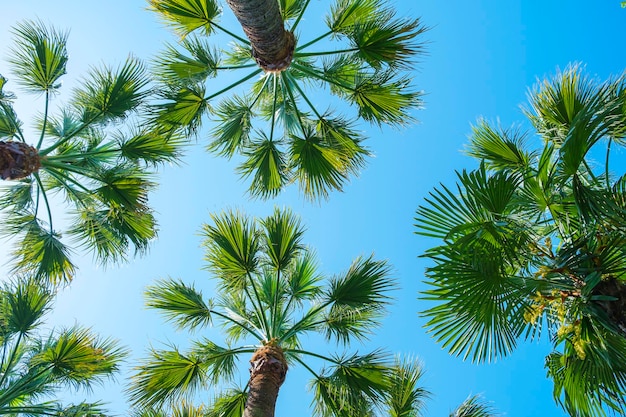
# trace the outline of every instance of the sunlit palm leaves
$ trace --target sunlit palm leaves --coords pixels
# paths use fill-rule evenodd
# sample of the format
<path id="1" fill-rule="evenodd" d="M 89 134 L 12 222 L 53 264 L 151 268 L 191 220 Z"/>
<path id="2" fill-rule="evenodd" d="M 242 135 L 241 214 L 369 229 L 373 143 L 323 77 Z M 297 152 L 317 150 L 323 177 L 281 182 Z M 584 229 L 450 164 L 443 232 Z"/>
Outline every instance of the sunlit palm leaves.
<path id="1" fill-rule="evenodd" d="M 441 244 L 428 250 L 424 255 L 436 263 L 427 270 L 427 283 L 431 286 L 424 297 L 439 304 L 422 313 L 429 319 L 427 327 L 449 351 L 481 362 L 511 353 L 519 338 L 534 338 L 546 324 L 556 350 L 547 357 L 546 366 L 555 384 L 554 397 L 574 416 L 602 416 L 607 408 L 622 414 L 626 411 L 625 303 L 626 241 L 623 171 L 616 178 L 609 170 L 612 144 L 622 145 L 626 127 L 626 80 L 622 78 L 601 82 L 587 77 L 579 66 L 573 66 L 539 85 L 530 95 L 530 107 L 526 112 L 543 141 L 544 149 L 532 149 L 526 134 L 517 129 L 502 129 L 481 121 L 473 130 L 467 153 L 481 161 L 480 169 L 459 174 L 456 188 L 442 186 L 435 189 L 417 211 L 418 233 L 442 240 Z M 605 158 L 604 167 L 593 159 Z"/>
<path id="2" fill-rule="evenodd" d="M 71 259 L 72 245 L 82 246 L 93 253 L 100 262 L 124 260 L 131 248 L 142 254 L 156 235 L 156 223 L 147 199 L 148 193 L 155 185 L 146 167 L 177 160 L 181 143 L 180 139 L 155 129 L 147 129 L 134 122 L 134 113 L 148 96 L 148 79 L 144 67 L 138 60 L 131 58 L 116 68 L 103 67 L 92 69 L 75 90 L 67 105 L 53 111 L 50 107 L 52 94 L 57 93 L 67 64 L 66 35 L 37 22 L 24 22 L 14 27 L 15 43 L 10 60 L 17 83 L 28 92 L 42 94 L 45 99 L 43 113 L 33 123 L 38 135 L 32 139 L 13 110 L 12 103 L 16 96 L 4 90 L 6 79 L 0 76 L 0 138 L 7 147 L 18 142 L 33 150 L 37 160 L 23 176 L 13 176 L 10 164 L 20 161 L 3 152 L 1 164 L 8 178 L 23 178 L 3 185 L 0 207 L 3 216 L 1 232 L 4 236 L 13 238 L 15 243 L 13 254 L 15 269 L 57 282 L 71 280 L 76 267 Z M 54 214 L 58 205 L 64 203 L 67 210 L 63 217 Z M 128 129 L 117 129 L 116 124 L 127 121 Z"/>
<path id="3" fill-rule="evenodd" d="M 302 366 L 312 373 L 316 408 L 330 415 L 342 415 L 363 405 L 380 404 L 386 398 L 387 380 L 392 374 L 388 355 L 380 351 L 339 355 L 312 352 L 306 349 L 304 334 L 320 333 L 331 341 L 345 343 L 365 338 L 379 322 L 389 300 L 389 293 L 395 286 L 386 263 L 369 258 L 358 258 L 346 272 L 329 280 L 320 275 L 312 253 L 302 242 L 304 227 L 290 211 L 278 210 L 264 219 L 255 219 L 236 212 L 228 212 L 213 216 L 213 223 L 204 227 L 207 269 L 212 272 L 217 283 L 217 294 L 207 299 L 195 286 L 171 279 L 159 281 L 147 290 L 147 303 L 179 327 L 197 332 L 211 324 L 219 324 L 225 333 L 226 343 L 218 343 L 200 338 L 184 353 L 175 346 L 162 350 L 152 350 L 149 356 L 137 369 L 130 392 L 131 402 L 140 407 L 156 407 L 167 406 L 185 399 L 198 390 L 220 382 L 229 383 L 237 373 L 237 367 L 250 358 L 255 351 L 266 345 L 277 346 L 282 350 L 290 367 Z M 209 407 L 209 415 L 241 416 L 249 386 L 223 391 Z M 326 367 L 320 371 L 314 371 L 311 361 L 326 361 Z"/>
<path id="4" fill-rule="evenodd" d="M 53 397 L 61 389 L 89 388 L 114 375 L 124 354 L 114 341 L 98 338 L 88 330 L 76 327 L 54 332 L 44 338 L 37 330 L 41 326 L 43 316 L 50 310 L 54 295 L 43 282 L 30 279 L 19 279 L 14 282 L 6 283 L 0 290 L 0 341 L 3 352 L 0 363 L 0 415 L 70 416 L 101 415 L 104 411 L 99 403 L 82 403 L 71 405 L 63 405 Z"/>
<path id="5" fill-rule="evenodd" d="M 237 154 L 244 156 L 237 172 L 250 181 L 249 191 L 252 196 L 266 198 L 275 196 L 291 183 L 298 183 L 303 194 L 310 199 L 326 198 L 332 190 L 340 190 L 363 166 L 370 152 L 362 143 L 364 138 L 355 123 L 361 119 L 376 125 L 404 126 L 413 120 L 412 111 L 421 105 L 421 94 L 412 87 L 410 71 L 414 68 L 416 59 L 423 51 L 422 35 L 425 29 L 418 19 L 398 17 L 393 9 L 379 0 L 336 0 L 323 20 L 327 29 L 317 34 L 301 33 L 296 29 L 311 2 L 307 0 L 278 1 L 287 30 L 296 33 L 297 42 L 291 65 L 281 72 L 263 72 L 252 57 L 248 40 L 239 35 L 241 28 L 227 29 L 220 25 L 220 9 L 217 0 L 151 0 L 152 9 L 182 37 L 176 46 L 170 44 L 155 61 L 155 72 L 162 80 L 162 99 L 152 107 L 154 122 L 163 128 L 197 134 L 203 119 L 215 120 L 209 144 L 209 150 L 229 158 Z M 339 101 L 320 103 L 320 92 L 335 96 Z M 236 73 L 234 81 L 220 83 L 222 72 Z M 344 101 L 351 109 L 338 111 L 332 108 Z M 212 47 L 206 42 L 204 36 L 215 35 Z"/>

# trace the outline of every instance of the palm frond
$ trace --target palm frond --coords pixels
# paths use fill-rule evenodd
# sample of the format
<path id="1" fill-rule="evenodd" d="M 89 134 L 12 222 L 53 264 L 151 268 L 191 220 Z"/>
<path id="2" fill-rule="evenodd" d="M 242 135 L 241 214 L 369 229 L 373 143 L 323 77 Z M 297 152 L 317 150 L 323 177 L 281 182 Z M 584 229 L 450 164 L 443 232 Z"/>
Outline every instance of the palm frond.
<path id="1" fill-rule="evenodd" d="M 68 57 L 66 46 L 68 33 L 46 28 L 40 21 L 26 21 L 23 23 L 17 24 L 13 30 L 16 45 L 12 50 L 10 62 L 14 67 L 18 83 L 28 91 L 38 93 L 55 91 L 60 87 L 59 78 L 65 74 Z"/>
<path id="2" fill-rule="evenodd" d="M 149 0 L 150 7 L 160 15 L 167 23 L 172 25 L 180 36 L 184 37 L 197 29 L 202 29 L 205 35 L 210 35 L 214 30 L 214 24 L 221 11 L 217 2 L 213 0 Z"/>
<path id="3" fill-rule="evenodd" d="M 105 378 L 110 378 L 119 368 L 119 363 L 126 354 L 125 350 L 119 347 L 117 342 L 109 339 L 101 339 L 86 329 L 72 328 L 62 332 L 50 340 L 44 350 L 31 359 L 33 365 L 43 365 L 50 369 L 55 380 L 68 385 L 89 387 L 94 384 L 102 382 Z"/>
<path id="4" fill-rule="evenodd" d="M 2 331 L 2 340 L 6 342 L 5 338 L 14 333 L 20 333 L 27 335 L 36 327 L 41 324 L 42 317 L 50 310 L 53 296 L 51 292 L 42 284 L 32 279 L 28 280 L 19 280 L 5 284 L 1 291 L 0 312 Z"/>
<path id="5" fill-rule="evenodd" d="M 189 52 L 190 56 L 186 55 L 173 45 L 167 45 L 167 49 L 157 57 L 154 64 L 154 73 L 165 82 L 176 82 L 180 80 L 189 80 L 195 82 L 203 82 L 210 77 L 214 77 L 217 73 L 217 68 L 219 64 L 219 52 L 211 48 L 209 44 L 202 40 L 196 37 L 188 37 L 180 42 L 180 46 L 187 52 Z"/>
<path id="6" fill-rule="evenodd" d="M 143 128 L 138 128 L 133 130 L 129 136 L 125 137 L 121 135 L 117 137 L 117 141 L 120 151 L 120 155 L 124 158 L 131 161 L 139 161 L 153 166 L 165 163 L 177 163 L 180 159 L 182 153 L 182 149 L 187 141 L 183 136 L 158 131 L 154 129 L 150 130 Z"/>
<path id="7" fill-rule="evenodd" d="M 186 328 L 193 330 L 199 327 L 204 327 L 210 325 L 212 321 L 212 303 L 204 301 L 201 293 L 192 286 L 185 285 L 182 281 L 176 281 L 169 279 L 159 281 L 153 285 L 148 287 L 145 293 L 146 303 L 148 307 L 159 309 L 166 319 L 176 324 L 179 329 Z"/>
<path id="8" fill-rule="evenodd" d="M 493 127 L 484 120 L 480 120 L 472 129 L 472 133 L 470 137 L 470 144 L 468 145 L 467 154 L 484 162 L 486 167 L 498 171 L 508 169 L 523 172 L 529 167 L 534 155 L 526 150 L 526 134 L 522 133 L 517 129 L 505 129 L 498 127 Z"/>
<path id="9" fill-rule="evenodd" d="M 92 68 L 90 75 L 74 93 L 73 102 L 75 108 L 84 124 L 103 123 L 110 121 L 123 119 L 143 101 L 149 92 L 146 88 L 148 81 L 144 67 L 137 59 L 128 58 L 124 64 L 117 69 L 105 68 Z"/>
<path id="10" fill-rule="evenodd" d="M 265 199 L 276 196 L 290 181 L 290 177 L 288 171 L 287 157 L 279 147 L 279 142 L 271 140 L 263 135 L 258 141 L 251 142 L 246 148 L 244 155 L 246 159 L 238 168 L 238 172 L 245 178 L 252 176 L 252 181 L 248 191 L 251 196 Z"/>
<path id="11" fill-rule="evenodd" d="M 369 307 L 382 309 L 392 300 L 388 292 L 397 288 L 397 284 L 390 276 L 391 270 L 385 261 L 376 261 L 371 256 L 367 258 L 360 257 L 356 259 L 346 273 L 332 278 L 325 296 L 334 306 L 341 307 L 367 308 Z"/>
<path id="12" fill-rule="evenodd" d="M 348 94 L 350 101 L 358 107 L 359 116 L 370 123 L 375 123 L 379 125 L 386 124 L 393 126 L 400 126 L 405 125 L 414 121 L 409 111 L 417 109 L 422 106 L 421 92 L 411 91 L 410 79 L 405 77 L 393 78 L 393 74 L 387 71 L 378 73 L 372 76 L 365 76 L 358 77 Z"/>
<path id="13" fill-rule="evenodd" d="M 213 225 L 203 225 L 203 234 L 205 238 L 203 245 L 206 250 L 205 258 L 208 263 L 208 268 L 224 280 L 224 284 L 232 283 L 234 287 L 241 288 L 246 282 L 240 282 L 247 274 L 255 272 L 258 264 L 259 238 L 253 221 L 249 218 L 238 212 L 229 211 L 220 215 L 212 215 Z"/>
<path id="14" fill-rule="evenodd" d="M 148 407 L 161 406 L 169 403 L 173 404 L 181 401 L 192 395 L 199 389 L 207 385 L 207 365 L 198 354 L 185 355 L 174 348 L 170 350 L 151 350 L 149 359 L 143 360 L 142 364 L 136 367 L 136 372 L 133 376 L 131 386 L 128 391 L 129 399 L 134 406 Z"/>
<path id="15" fill-rule="evenodd" d="M 60 236 L 55 232 L 44 228 L 36 218 L 32 217 L 29 220 L 27 215 L 25 222 L 20 227 L 24 227 L 22 236 L 18 241 L 16 247 L 12 254 L 16 261 L 14 268 L 14 272 L 20 271 L 21 272 L 31 274 L 38 278 L 46 278 L 54 283 L 67 282 L 71 281 L 75 272 L 75 267 L 69 258 L 69 248 L 60 240 Z M 12 219 L 18 222 L 19 219 Z"/>
<path id="16" fill-rule="evenodd" d="M 217 397 L 213 399 L 212 403 L 205 417 L 242 417 L 247 399 L 248 394 L 247 390 L 237 389 L 230 389 L 220 393 Z"/>
<path id="17" fill-rule="evenodd" d="M 480 395 L 475 395 L 469 397 L 453 411 L 450 415 L 450 417 L 496 417 L 499 415 L 493 406 L 483 400 Z"/>
<path id="18" fill-rule="evenodd" d="M 419 19 L 397 19 L 392 11 L 385 11 L 379 19 L 356 23 L 348 36 L 358 49 L 358 56 L 374 68 L 379 70 L 384 65 L 394 68 L 412 69 L 414 64 L 413 58 L 423 51 L 423 45 L 416 43 L 415 39 L 424 33 L 428 29 L 420 23 Z"/>
<path id="19" fill-rule="evenodd" d="M 208 145 L 208 149 L 222 156 L 231 157 L 237 152 L 243 149 L 247 149 L 250 144 L 250 140 L 251 120 L 254 115 L 252 109 L 252 105 L 246 97 L 235 96 L 231 99 L 226 99 L 219 104 L 214 111 L 214 115 L 218 122 L 212 132 L 213 141 Z"/>
<path id="20" fill-rule="evenodd" d="M 264 229 L 263 237 L 263 241 L 265 252 L 268 255 L 271 266 L 278 271 L 284 271 L 290 264 L 301 252 L 304 248 L 302 241 L 302 237 L 305 231 L 298 217 L 288 209 L 278 209 L 277 207 L 271 215 L 260 221 Z"/>
<path id="21" fill-rule="evenodd" d="M 388 379 L 388 396 L 385 401 L 385 408 L 390 417 L 421 417 L 425 406 L 425 400 L 431 397 L 431 393 L 419 385 L 424 374 L 424 370 L 423 365 L 419 361 L 409 358 L 400 359 L 396 358 Z"/>

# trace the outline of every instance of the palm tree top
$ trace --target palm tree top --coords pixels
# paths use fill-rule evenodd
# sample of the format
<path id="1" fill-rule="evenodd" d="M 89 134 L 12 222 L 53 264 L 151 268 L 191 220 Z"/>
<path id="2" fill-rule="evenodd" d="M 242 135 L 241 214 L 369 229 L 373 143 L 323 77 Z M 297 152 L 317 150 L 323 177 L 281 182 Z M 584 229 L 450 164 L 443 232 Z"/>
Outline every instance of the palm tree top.
<path id="1" fill-rule="evenodd" d="M 528 134 L 517 128 L 506 129 L 482 120 L 473 128 L 467 152 L 481 162 L 477 169 L 458 172 L 456 187 L 441 186 L 433 190 L 417 211 L 418 233 L 438 239 L 440 243 L 423 254 L 435 263 L 426 270 L 428 288 L 423 298 L 439 304 L 422 312 L 428 319 L 427 328 L 451 353 L 480 362 L 496 359 L 512 352 L 520 339 L 535 339 L 546 328 L 555 350 L 546 357 L 545 366 L 554 383 L 554 399 L 572 415 L 605 416 L 608 409 L 623 414 L 626 409 L 626 319 L 624 315 L 626 269 L 624 240 L 626 173 L 611 171 L 620 167 L 611 164 L 615 147 L 626 144 L 626 76 L 601 81 L 588 76 L 580 65 L 572 65 L 532 89 L 525 112 L 533 129 L 542 141 L 541 147 L 533 148 Z"/>
<path id="2" fill-rule="evenodd" d="M 0 199 L 2 218 L 1 235 L 16 239 L 12 255 L 14 271 L 48 278 L 53 282 L 66 282 L 72 279 L 76 268 L 70 254 L 79 246 L 91 251 L 100 263 L 124 261 L 132 248 L 137 254 L 145 253 L 151 240 L 156 237 L 156 222 L 147 201 L 148 192 L 155 186 L 151 169 L 164 162 L 176 162 L 180 154 L 181 138 L 140 125 L 137 112 L 150 93 L 148 74 L 142 63 L 133 56 L 117 67 L 104 66 L 91 69 L 66 104 L 62 104 L 58 110 L 51 107 L 52 96 L 60 92 L 62 78 L 65 74 L 69 57 L 67 49 L 67 33 L 47 26 L 39 21 L 25 21 L 13 27 L 14 43 L 9 60 L 17 84 L 24 92 L 44 96 L 43 113 L 32 121 L 38 136 L 30 137 L 12 106 L 17 96 L 6 89 L 8 79 L 0 75 L 0 177 L 3 181 Z M 55 213 L 61 205 L 69 215 L 69 226 L 63 228 Z"/>
<path id="3" fill-rule="evenodd" d="M 423 53 L 422 36 L 426 29 L 417 18 L 398 17 L 394 9 L 379 0 L 339 0 L 333 3 L 323 22 L 324 30 L 317 34 L 309 34 L 298 26 L 311 4 L 309 0 L 280 1 L 272 0 L 241 1 L 231 0 L 227 2 L 241 24 L 245 35 L 238 35 L 240 28 L 226 28 L 220 21 L 221 9 L 217 0 L 150 0 L 150 7 L 181 37 L 175 45 L 170 44 L 155 60 L 154 71 L 161 80 L 161 100 L 153 106 L 153 121 L 163 128 L 196 134 L 207 117 L 216 123 L 210 133 L 209 150 L 227 158 L 239 155 L 244 159 L 237 168 L 237 173 L 251 181 L 249 192 L 252 197 L 269 198 L 276 196 L 289 184 L 298 183 L 304 197 L 314 200 L 328 198 L 330 192 L 341 189 L 363 167 L 370 152 L 363 144 L 365 137 L 356 124 L 361 120 L 376 125 L 405 126 L 413 121 L 412 112 L 422 106 L 421 93 L 413 87 L 411 70 L 415 68 L 416 58 Z M 337 103 L 348 103 L 340 113 L 316 97 L 321 91 L 325 102 L 333 96 Z M 237 81 L 220 83 L 220 73 L 233 73 Z M 212 44 L 208 42 L 216 33 L 229 38 L 232 42 L 217 40 Z"/>
<path id="4" fill-rule="evenodd" d="M 276 209 L 272 214 L 262 219 L 251 218 L 233 210 L 212 216 L 213 222 L 203 228 L 206 265 L 217 283 L 216 295 L 206 299 L 194 286 L 175 279 L 160 280 L 146 290 L 147 305 L 158 310 L 178 328 L 196 332 L 212 324 L 220 325 L 225 337 L 224 346 L 206 338 L 194 341 L 190 349 L 184 352 L 173 346 L 168 349 L 154 349 L 138 368 L 129 392 L 131 401 L 138 406 L 157 407 L 179 401 L 212 384 L 233 382 L 242 354 L 250 360 L 250 381 L 243 387 L 224 391 L 212 404 L 214 412 L 237 409 L 242 411 L 246 402 L 253 403 L 258 388 L 255 375 L 268 372 L 262 363 L 275 363 L 277 367 L 265 378 L 276 378 L 276 396 L 288 370 L 293 366 L 302 367 L 311 373 L 316 414 L 348 416 L 373 401 L 378 404 L 384 397 L 385 380 L 390 377 L 389 355 L 381 350 L 364 353 L 329 353 L 313 351 L 307 348 L 305 334 L 319 334 L 330 343 L 348 347 L 351 342 L 365 340 L 380 321 L 391 299 L 389 294 L 396 286 L 386 262 L 367 257 L 357 258 L 347 271 L 328 279 L 319 273 L 313 254 L 302 242 L 304 229 L 298 218 L 290 211 Z M 323 370 L 315 370 L 313 364 L 321 361 L 328 364 Z M 343 404 L 343 411 L 336 410 L 336 404 Z"/>

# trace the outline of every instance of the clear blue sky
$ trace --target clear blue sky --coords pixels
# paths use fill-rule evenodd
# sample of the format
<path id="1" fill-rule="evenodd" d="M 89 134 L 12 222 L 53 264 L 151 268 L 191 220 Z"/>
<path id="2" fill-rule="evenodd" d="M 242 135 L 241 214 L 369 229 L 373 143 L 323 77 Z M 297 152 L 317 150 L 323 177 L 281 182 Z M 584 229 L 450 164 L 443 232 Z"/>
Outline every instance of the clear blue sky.
<path id="1" fill-rule="evenodd" d="M 142 290 L 159 277 L 179 277 L 210 292 L 211 286 L 203 267 L 198 230 L 211 213 L 234 207 L 256 216 L 267 215 L 275 205 L 291 207 L 309 228 L 304 241 L 316 250 L 322 271 L 329 275 L 345 270 L 357 255 L 375 253 L 376 257 L 388 259 L 402 288 L 386 324 L 373 336 L 370 346 L 385 346 L 389 351 L 416 356 L 423 361 L 427 372 L 423 383 L 435 396 L 428 404 L 427 416 L 443 416 L 470 394 L 480 393 L 509 417 L 563 416 L 551 398 L 552 383 L 546 379 L 542 361 L 549 350 L 546 343 L 522 344 L 513 356 L 494 364 L 474 365 L 446 355 L 427 335 L 416 312 L 424 307 L 416 300 L 427 261 L 417 258 L 432 242 L 414 235 L 413 219 L 415 210 L 435 184 L 453 182 L 454 170 L 473 166 L 474 162 L 461 153 L 472 123 L 480 116 L 506 125 L 524 121 L 519 108 L 535 81 L 574 61 L 584 63 L 588 72 L 601 78 L 621 74 L 626 67 L 626 9 L 620 9 L 619 0 L 576 1 L 538 0 L 476 0 L 472 1 L 394 0 L 401 15 L 420 16 L 432 29 L 427 35 L 429 52 L 415 72 L 415 86 L 426 91 L 426 108 L 414 114 L 421 122 L 405 130 L 368 129 L 368 145 L 376 156 L 343 193 L 333 193 L 328 202 L 313 205 L 300 198 L 295 187 L 274 200 L 263 202 L 247 200 L 246 186 L 234 172 L 234 164 L 204 153 L 205 137 L 189 150 L 183 166 L 166 167 L 160 175 L 161 187 L 151 198 L 161 226 L 159 236 L 148 256 L 121 267 L 93 268 L 89 256 L 79 261 L 80 272 L 72 285 L 61 293 L 48 326 L 70 326 L 77 322 L 119 340 L 133 352 L 125 370 L 152 345 L 160 348 L 165 341 L 185 345 L 187 336 L 164 324 L 156 312 L 143 309 Z M 19 0 L 4 3 L 0 17 L 0 73 L 11 79 L 6 63 L 11 26 L 24 19 L 36 18 L 71 31 L 69 41 L 70 61 L 64 84 L 67 92 L 90 66 L 104 62 L 118 64 L 129 54 L 148 59 L 161 48 L 163 41 L 174 39 L 145 8 L 143 0 L 73 1 Z M 298 370 L 293 369 L 280 392 L 277 416 L 308 415 L 307 407 L 311 398 Z M 102 389 L 96 388 L 92 396 L 109 402 L 111 409 L 122 416 L 127 410 L 119 384 L 108 384 Z M 7 88 L 18 94 L 18 114 L 27 124 L 33 111 L 42 111 L 41 102 L 23 93 L 11 82 Z M 313 28 L 320 24 L 319 14 L 309 14 L 303 23 Z M 232 21 L 229 9 L 225 8 L 225 20 Z M 313 0 L 316 8 L 328 2 Z"/>

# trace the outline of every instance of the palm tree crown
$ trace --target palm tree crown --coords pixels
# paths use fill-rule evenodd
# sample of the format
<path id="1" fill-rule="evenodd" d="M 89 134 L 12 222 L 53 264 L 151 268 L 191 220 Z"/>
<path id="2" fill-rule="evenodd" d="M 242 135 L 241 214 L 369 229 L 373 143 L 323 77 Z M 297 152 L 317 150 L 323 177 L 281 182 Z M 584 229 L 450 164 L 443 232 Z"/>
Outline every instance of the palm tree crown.
<path id="1" fill-rule="evenodd" d="M 459 173 L 456 188 L 438 187 L 417 211 L 418 233 L 439 239 L 443 242 L 424 254 L 436 264 L 427 270 L 427 282 L 431 287 L 424 297 L 439 304 L 423 312 L 430 319 L 427 326 L 436 338 L 453 353 L 481 362 L 511 353 L 519 338 L 535 338 L 547 326 L 555 349 L 546 359 L 548 374 L 553 379 L 555 399 L 573 416 L 601 416 L 608 409 L 623 415 L 626 409 L 626 285 L 626 174 L 612 174 L 609 169 L 612 146 L 624 146 L 626 134 L 626 81 L 624 77 L 602 83 L 587 77 L 579 66 L 571 66 L 553 78 L 542 83 L 532 92 L 526 114 L 543 143 L 543 148 L 530 150 L 528 136 L 519 129 L 506 129 L 481 121 L 473 129 L 467 153 L 481 161 L 478 169 Z M 592 156 L 604 158 L 604 164 L 593 163 Z"/>
<path id="2" fill-rule="evenodd" d="M 92 250 L 100 262 L 124 259 L 129 248 L 134 247 L 137 252 L 144 252 L 149 242 L 156 234 L 155 220 L 147 202 L 147 193 L 154 185 L 146 166 L 174 160 L 177 156 L 178 139 L 139 127 L 112 130 L 115 125 L 129 118 L 148 96 L 146 72 L 138 60 L 130 58 L 117 69 L 95 68 L 76 90 L 68 105 L 54 113 L 50 107 L 52 97 L 59 92 L 61 77 L 65 74 L 68 57 L 66 46 L 67 34 L 46 27 L 39 22 L 26 21 L 14 27 L 15 44 L 9 61 L 19 85 L 27 92 L 45 96 L 43 114 L 34 121 L 39 137 L 31 141 L 13 109 L 14 95 L 4 89 L 7 79 L 0 76 L 0 179 L 11 181 L 4 184 L 0 201 L 3 218 L 0 233 L 16 239 L 13 256 L 16 261 L 16 270 L 49 278 L 53 281 L 71 280 L 75 268 L 69 257 L 69 249 L 59 230 L 62 220 L 53 218 L 54 195 L 59 195 L 71 209 L 69 225 L 63 232 L 80 245 Z"/>
<path id="3" fill-rule="evenodd" d="M 355 260 L 347 272 L 326 281 L 318 274 L 313 254 L 302 245 L 303 227 L 289 211 L 276 210 L 272 215 L 255 221 L 236 212 L 229 212 L 213 217 L 214 224 L 204 226 L 207 267 L 214 275 L 217 283 L 217 295 L 206 300 L 192 285 L 171 279 L 161 281 L 147 289 L 147 305 L 158 309 L 176 326 L 192 331 L 218 322 L 226 334 L 225 347 L 207 339 L 196 340 L 186 353 L 178 349 L 152 350 L 149 357 L 138 367 L 130 392 L 131 401 L 137 406 L 154 407 L 176 403 L 210 384 L 233 381 L 239 360 L 243 355 L 249 359 L 250 373 L 247 383 L 242 387 L 225 390 L 211 402 L 209 414 L 225 416 L 273 416 L 279 389 L 290 367 L 301 366 L 311 373 L 315 414 L 322 416 L 359 416 L 372 405 L 382 401 L 389 373 L 388 356 L 379 350 L 364 354 L 353 353 L 327 354 L 306 350 L 302 336 L 317 332 L 330 341 L 345 345 L 354 340 L 363 340 L 378 323 L 389 300 L 388 292 L 395 287 L 386 263 L 368 257 Z M 328 363 L 322 370 L 316 371 L 312 362 Z"/>
<path id="4" fill-rule="evenodd" d="M 41 281 L 23 278 L 6 284 L 0 289 L 0 342 L 2 349 L 0 360 L 0 415 L 59 416 L 77 417 L 103 415 L 102 404 L 83 402 L 71 405 L 63 404 L 54 398 L 54 394 L 62 389 L 73 388 L 88 388 L 112 376 L 118 369 L 119 362 L 126 353 L 113 341 L 100 338 L 85 329 L 75 327 L 52 333 L 47 337 L 43 337 L 36 331 L 42 323 L 43 316 L 50 310 L 54 295 Z"/>
<path id="5" fill-rule="evenodd" d="M 224 157 L 242 156 L 238 171 L 244 178 L 251 178 L 250 195 L 267 199 L 276 195 L 288 184 L 298 182 L 302 193 L 309 199 L 326 198 L 331 190 L 341 190 L 350 177 L 358 172 L 370 153 L 363 145 L 364 136 L 356 128 L 356 121 L 361 120 L 380 125 L 402 126 L 412 120 L 411 111 L 421 106 L 421 93 L 412 89 L 409 71 L 413 66 L 415 56 L 422 52 L 422 45 L 416 41 L 425 29 L 417 19 L 399 18 L 382 0 L 336 0 L 325 19 L 326 31 L 315 37 L 299 33 L 298 26 L 311 0 L 228 0 L 247 37 L 240 36 L 219 24 L 220 8 L 216 0 L 150 0 L 150 5 L 182 38 L 176 45 L 169 45 L 155 62 L 155 73 L 162 79 L 161 99 L 153 108 L 153 120 L 162 128 L 197 132 L 206 114 L 216 122 L 208 149 Z M 348 103 L 355 110 L 353 116 L 339 115 L 325 104 L 315 103 L 314 92 L 320 90 Z M 234 70 L 237 81 L 221 83 L 213 77 Z M 212 47 L 206 38 L 217 33 L 227 36 L 226 40 L 219 38 Z M 247 92 L 238 87 L 249 81 Z"/>

